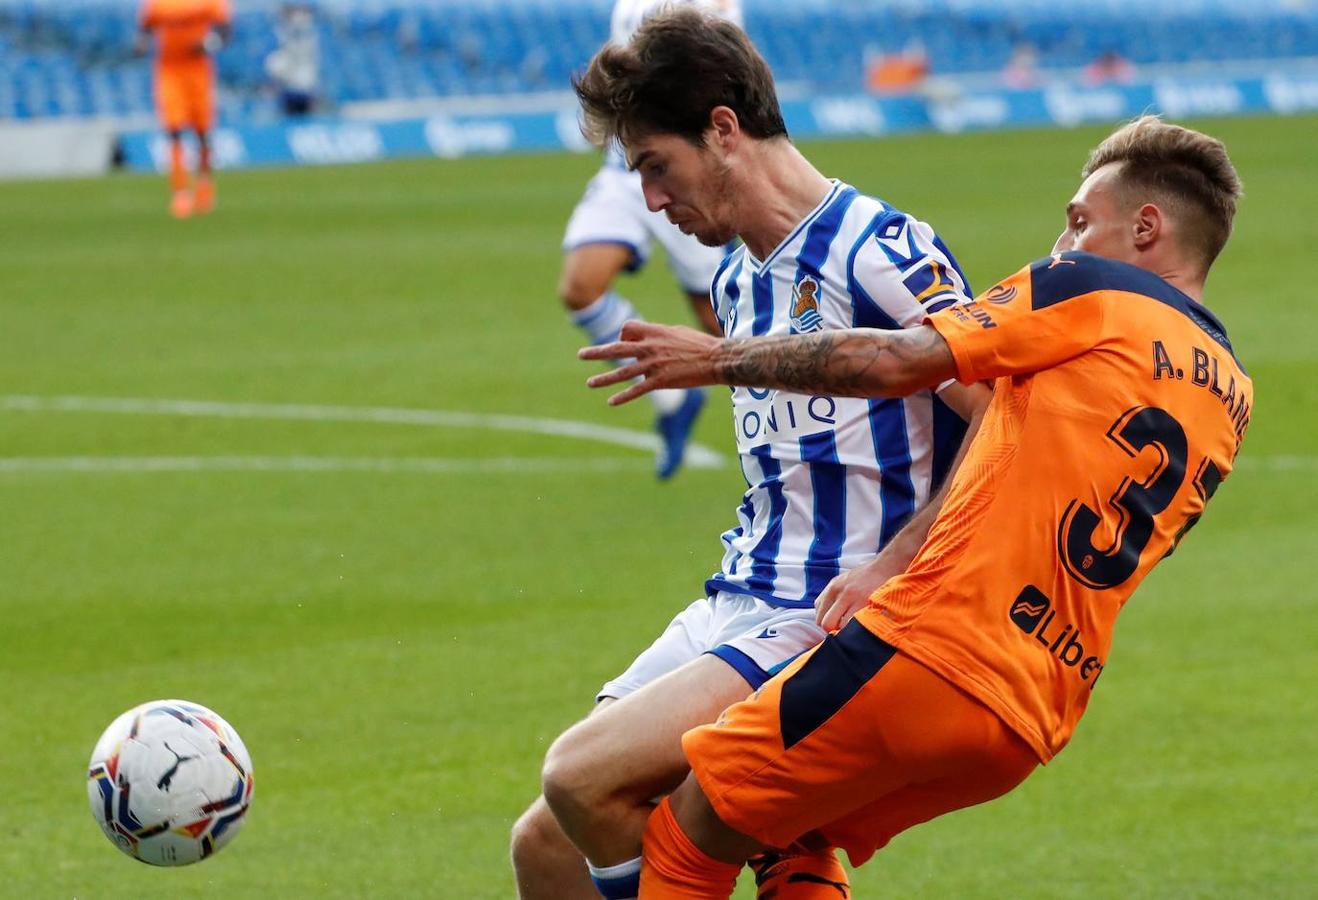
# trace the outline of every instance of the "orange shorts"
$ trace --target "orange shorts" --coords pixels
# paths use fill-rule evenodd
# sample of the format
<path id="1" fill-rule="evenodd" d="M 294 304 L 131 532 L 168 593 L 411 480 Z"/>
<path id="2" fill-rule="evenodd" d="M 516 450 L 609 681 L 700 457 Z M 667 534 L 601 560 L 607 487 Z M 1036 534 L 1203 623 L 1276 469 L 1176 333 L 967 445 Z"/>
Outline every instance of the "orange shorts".
<path id="1" fill-rule="evenodd" d="M 1016 786 L 1040 763 L 1032 749 L 987 708 L 853 621 L 765 684 L 754 696 L 729 708 L 717 723 L 686 732 L 682 747 L 704 792 L 725 824 L 772 847 L 784 848 L 798 842 L 812 848 L 826 845 L 845 849 L 854 866 L 861 864 L 903 830 L 947 812 L 995 799 Z"/>
<path id="2" fill-rule="evenodd" d="M 155 96 L 158 116 L 163 130 L 175 131 L 187 128 L 207 132 L 214 128 L 215 111 L 213 67 L 209 59 L 162 64 L 157 67 L 155 81 Z"/>

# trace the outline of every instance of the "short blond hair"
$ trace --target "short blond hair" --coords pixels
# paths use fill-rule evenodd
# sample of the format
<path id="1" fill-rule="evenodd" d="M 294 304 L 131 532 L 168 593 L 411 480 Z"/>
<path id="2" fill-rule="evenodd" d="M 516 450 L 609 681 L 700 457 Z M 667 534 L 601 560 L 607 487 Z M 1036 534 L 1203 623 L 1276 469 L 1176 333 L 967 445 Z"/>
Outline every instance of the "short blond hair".
<path id="1" fill-rule="evenodd" d="M 1231 234 L 1237 202 L 1242 195 L 1242 183 L 1221 141 L 1200 132 L 1165 122 L 1153 115 L 1145 115 L 1118 129 L 1093 150 L 1082 172 L 1082 178 L 1111 163 L 1121 163 L 1118 179 L 1126 199 L 1132 203 L 1155 202 L 1177 221 L 1184 248 L 1200 257 L 1205 273 L 1220 253 Z"/>

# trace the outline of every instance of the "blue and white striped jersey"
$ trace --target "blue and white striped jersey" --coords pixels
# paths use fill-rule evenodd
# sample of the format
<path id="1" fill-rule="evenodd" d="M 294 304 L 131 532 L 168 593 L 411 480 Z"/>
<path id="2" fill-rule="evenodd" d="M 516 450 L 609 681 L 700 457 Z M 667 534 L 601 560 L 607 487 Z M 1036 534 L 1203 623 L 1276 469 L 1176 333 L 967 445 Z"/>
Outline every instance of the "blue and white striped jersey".
<path id="1" fill-rule="evenodd" d="M 721 537 L 725 548 L 721 571 L 706 581 L 709 595 L 720 590 L 753 595 L 782 606 L 809 606 L 833 577 L 870 559 L 928 499 L 932 486 L 950 463 L 965 429 L 960 420 L 927 389 L 903 400 L 815 396 L 739 387 L 732 390 L 734 428 L 747 489 L 737 513 L 738 523 Z M 727 257 L 713 280 L 711 298 L 728 337 L 799 334 L 826 329 L 861 327 L 893 329 L 919 325 L 927 314 L 972 297 L 969 285 L 954 258 L 929 225 L 837 181 L 826 197 L 764 261 L 754 259 L 744 244 Z"/>

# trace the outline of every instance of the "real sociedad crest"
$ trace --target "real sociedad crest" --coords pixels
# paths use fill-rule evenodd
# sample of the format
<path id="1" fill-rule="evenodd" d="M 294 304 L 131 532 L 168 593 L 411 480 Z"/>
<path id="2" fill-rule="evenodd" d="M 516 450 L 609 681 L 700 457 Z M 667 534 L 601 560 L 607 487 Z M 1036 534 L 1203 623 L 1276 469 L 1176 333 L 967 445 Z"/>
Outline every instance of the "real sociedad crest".
<path id="1" fill-rule="evenodd" d="M 819 312 L 819 302 L 817 296 L 819 288 L 818 282 L 809 275 L 803 275 L 793 287 L 794 302 L 791 313 L 791 332 L 796 335 L 821 330 L 824 322 Z"/>

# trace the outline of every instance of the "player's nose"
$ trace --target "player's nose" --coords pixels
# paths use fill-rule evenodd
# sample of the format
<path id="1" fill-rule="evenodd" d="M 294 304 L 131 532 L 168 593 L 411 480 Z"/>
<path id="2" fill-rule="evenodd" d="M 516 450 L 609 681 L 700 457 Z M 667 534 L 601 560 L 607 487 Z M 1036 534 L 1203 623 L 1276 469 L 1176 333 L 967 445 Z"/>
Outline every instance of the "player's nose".
<path id="1" fill-rule="evenodd" d="M 643 192 L 648 209 L 653 212 L 662 212 L 670 202 L 672 198 L 652 183 L 643 183 Z"/>

